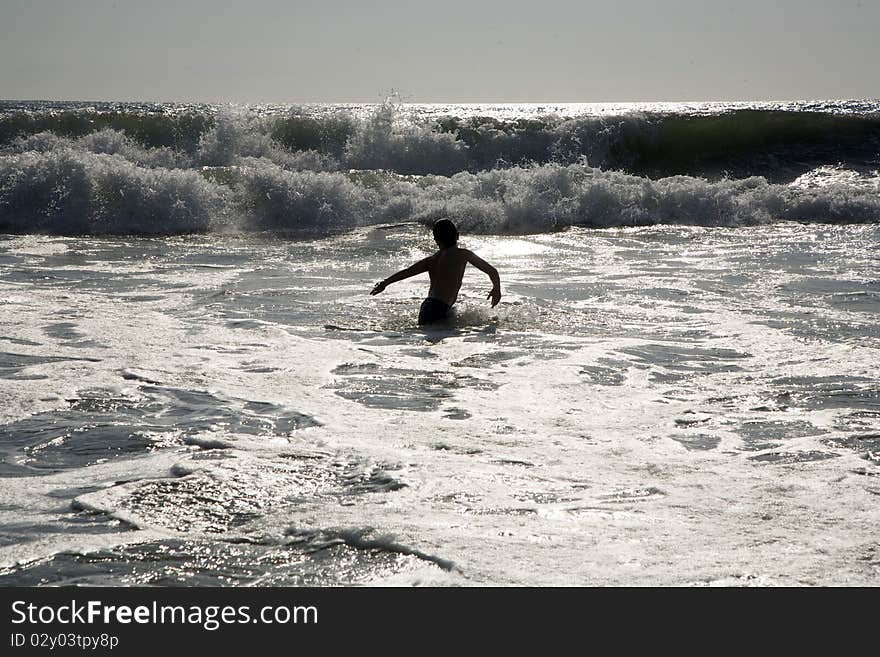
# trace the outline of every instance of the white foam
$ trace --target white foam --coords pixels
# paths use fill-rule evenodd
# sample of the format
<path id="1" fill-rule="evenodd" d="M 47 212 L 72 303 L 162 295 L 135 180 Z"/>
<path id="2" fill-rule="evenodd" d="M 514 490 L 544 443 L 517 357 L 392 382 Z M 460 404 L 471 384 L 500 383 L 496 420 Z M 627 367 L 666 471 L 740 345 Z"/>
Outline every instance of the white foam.
<path id="1" fill-rule="evenodd" d="M 862 560 L 872 546 L 879 513 L 869 485 L 872 466 L 858 451 L 828 442 L 849 437 L 846 405 L 811 408 L 796 397 L 818 391 L 780 383 L 788 378 L 840 376 L 856 384 L 880 359 L 876 333 L 847 335 L 841 330 L 869 312 L 836 307 L 817 294 L 804 298 L 790 288 L 792 282 L 824 279 L 833 268 L 849 272 L 836 282 L 871 279 L 874 239 L 858 227 L 786 225 L 740 230 L 687 229 L 584 230 L 534 237 L 478 237 L 472 247 L 493 257 L 507 291 L 501 307 L 489 311 L 473 277 L 466 280 L 462 315 L 479 324 L 419 333 L 411 316 L 392 330 L 327 332 L 322 325 L 290 326 L 268 320 L 256 305 L 248 328 L 228 328 L 219 309 L 195 304 L 192 289 L 172 287 L 175 275 L 215 292 L 240 279 L 259 290 L 255 265 L 272 256 L 273 275 L 302 270 L 304 247 L 232 241 L 224 251 L 241 257 L 231 270 L 192 270 L 189 255 L 167 255 L 164 300 L 147 312 L 86 288 L 29 287 L 30 304 L 0 309 L 0 320 L 9 338 L 39 338 L 41 346 L 17 345 L 14 352 L 86 355 L 101 361 L 44 364 L 28 369 L 51 379 L 4 381 L 2 407 L 24 415 L 40 397 L 59 408 L 84 387 L 135 391 L 152 380 L 181 390 L 212 391 L 218 399 L 274 403 L 316 417 L 322 426 L 266 437 L 207 430 L 169 449 L 40 477 L 0 479 L 9 508 L 0 515 L 6 525 L 57 518 L 66 501 L 54 491 L 101 484 L 102 490 L 69 496 L 143 529 L 90 536 L 48 532 L 27 543 L 0 548 L 0 562 L 6 565 L 68 549 L 85 550 L 142 540 L 186 536 L 213 540 L 267 537 L 283 540 L 288 529 L 345 539 L 373 528 L 371 547 L 431 557 L 458 568 L 438 575 L 428 568 L 395 576 L 390 583 L 575 585 L 579 584 L 871 584 L 877 575 Z M 369 298 L 366 294 L 375 273 L 418 248 L 425 236 L 407 227 L 384 231 L 385 250 L 354 252 L 370 264 L 319 285 L 360 285 L 362 302 L 352 293 L 346 300 L 359 313 L 415 314 L 414 294 Z M 405 487 L 325 496 L 319 476 L 303 476 L 288 464 L 311 463 L 352 474 L 384 473 Z M 49 315 L 76 311 L 77 331 L 101 337 L 102 347 L 70 347 L 40 330 Z M 773 447 L 746 450 L 742 426 L 750 423 L 766 434 L 781 425 L 813 426 Z M 425 396 L 438 404 L 419 411 L 367 403 L 338 393 Z M 342 262 L 363 235 L 322 242 L 330 260 Z M 776 452 L 831 454 L 827 460 L 754 460 Z M 717 446 L 696 450 L 673 438 L 704 434 L 717 440 Z M 187 480 L 166 497 L 144 485 Z M 229 509 L 256 514 L 244 524 L 227 523 Z M 863 433 L 880 430 L 875 418 L 865 417 Z M 809 314 L 791 317 L 809 300 Z M 198 491 L 210 493 L 211 500 L 195 502 Z M 500 320 L 486 331 L 486 319 L 497 314 Z M 805 249 L 814 236 L 823 248 Z M 856 390 L 871 395 L 871 382 Z"/>

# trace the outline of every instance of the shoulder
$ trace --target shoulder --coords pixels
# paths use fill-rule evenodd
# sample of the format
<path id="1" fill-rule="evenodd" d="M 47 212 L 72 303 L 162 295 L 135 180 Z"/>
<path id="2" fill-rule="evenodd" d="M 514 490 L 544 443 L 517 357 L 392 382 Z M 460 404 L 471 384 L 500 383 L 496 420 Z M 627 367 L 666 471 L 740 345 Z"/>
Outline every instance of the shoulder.
<path id="1" fill-rule="evenodd" d="M 472 251 L 466 249 L 462 249 L 463 254 L 467 262 L 474 264 L 482 263 L 483 261 L 479 256 Z"/>

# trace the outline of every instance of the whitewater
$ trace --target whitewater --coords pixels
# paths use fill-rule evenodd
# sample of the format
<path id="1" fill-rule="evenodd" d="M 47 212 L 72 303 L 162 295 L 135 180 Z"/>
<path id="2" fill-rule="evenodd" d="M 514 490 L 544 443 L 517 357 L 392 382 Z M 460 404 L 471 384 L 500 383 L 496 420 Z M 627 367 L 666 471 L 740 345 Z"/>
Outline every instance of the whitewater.
<path id="1" fill-rule="evenodd" d="M 880 304 L 880 102 L 861 100 L 778 103 L 658 103 L 581 105 L 392 105 L 223 106 L 0 101 L 0 585 L 210 586 L 491 585 L 789 586 L 876 585 L 880 571 L 880 334 L 876 319 Z M 486 276 L 470 268 L 450 321 L 422 329 L 415 322 L 428 280 L 414 277 L 370 298 L 373 284 L 434 251 L 429 225 L 441 217 L 457 222 L 465 246 L 499 268 L 502 304 L 490 309 Z"/>

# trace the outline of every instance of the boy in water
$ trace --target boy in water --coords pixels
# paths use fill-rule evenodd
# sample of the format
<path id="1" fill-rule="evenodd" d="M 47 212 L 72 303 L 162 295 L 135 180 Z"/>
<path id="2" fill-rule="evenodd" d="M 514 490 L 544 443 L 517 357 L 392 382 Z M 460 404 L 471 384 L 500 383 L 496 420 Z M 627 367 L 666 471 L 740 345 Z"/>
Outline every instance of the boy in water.
<path id="1" fill-rule="evenodd" d="M 486 297 L 492 299 L 491 306 L 496 306 L 501 298 L 499 274 L 495 268 L 470 251 L 457 246 L 459 234 L 453 222 L 447 219 L 441 219 L 434 224 L 433 229 L 434 238 L 439 248 L 438 252 L 424 259 L 376 284 L 370 294 L 375 295 L 380 293 L 390 284 L 426 272 L 430 278 L 430 287 L 427 298 L 423 302 L 420 309 L 418 320 L 419 325 L 436 323 L 444 319 L 455 302 L 462 283 L 465 267 L 470 263 L 488 275 L 493 285 L 492 289 Z"/>

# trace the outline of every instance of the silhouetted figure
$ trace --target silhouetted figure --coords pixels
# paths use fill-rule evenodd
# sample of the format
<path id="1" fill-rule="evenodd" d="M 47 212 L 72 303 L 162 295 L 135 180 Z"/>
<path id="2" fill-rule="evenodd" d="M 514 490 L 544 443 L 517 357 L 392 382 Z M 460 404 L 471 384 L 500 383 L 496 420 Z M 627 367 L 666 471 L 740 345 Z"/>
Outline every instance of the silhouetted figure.
<path id="1" fill-rule="evenodd" d="M 433 227 L 434 238 L 439 248 L 438 252 L 424 259 L 376 284 L 370 294 L 375 295 L 381 293 L 389 284 L 426 272 L 430 275 L 430 287 L 427 298 L 423 302 L 420 309 L 418 321 L 420 325 L 435 323 L 445 318 L 458 296 L 466 266 L 470 263 L 488 275 L 494 287 L 486 297 L 492 300 L 492 307 L 496 306 L 501 298 L 499 274 L 495 268 L 470 251 L 457 246 L 459 234 L 453 222 L 447 219 L 443 219 L 436 222 Z"/>

